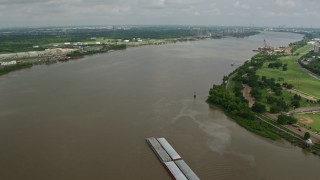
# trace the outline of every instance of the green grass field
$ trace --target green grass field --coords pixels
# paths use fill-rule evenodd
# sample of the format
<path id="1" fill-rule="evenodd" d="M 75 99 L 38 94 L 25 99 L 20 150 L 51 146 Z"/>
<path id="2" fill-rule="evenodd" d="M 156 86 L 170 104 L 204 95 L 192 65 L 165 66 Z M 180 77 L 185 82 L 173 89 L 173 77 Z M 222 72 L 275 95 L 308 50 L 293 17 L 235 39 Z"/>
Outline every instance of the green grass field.
<path id="1" fill-rule="evenodd" d="M 234 94 L 233 90 L 235 86 L 235 83 L 232 79 L 238 74 L 236 73 L 235 73 L 229 77 L 229 80 L 227 84 L 226 89 L 232 94 Z"/>
<path id="2" fill-rule="evenodd" d="M 314 130 L 318 132 L 320 131 L 320 113 L 307 113 L 305 114 L 299 114 L 295 116 L 299 119 L 300 123 L 306 124 L 307 127 L 311 127 L 313 131 Z M 314 121 L 311 123 L 307 123 L 304 121 L 300 119 L 311 119 Z"/>
<path id="3" fill-rule="evenodd" d="M 298 58 L 305 54 L 311 50 L 313 46 L 307 45 L 297 50 L 294 54 L 298 54 L 300 55 L 291 56 L 287 56 L 280 58 L 280 61 L 284 64 L 288 64 L 288 70 L 283 72 L 282 68 L 277 69 L 269 68 L 268 67 L 269 63 L 265 63 L 262 68 L 257 71 L 257 75 L 261 76 L 265 76 L 268 78 L 275 78 L 276 80 L 281 77 L 285 80 L 278 83 L 288 82 L 287 83 L 293 84 L 294 88 L 307 94 L 320 98 L 320 80 L 317 79 L 311 76 L 306 72 L 301 69 L 300 65 L 296 62 Z"/>

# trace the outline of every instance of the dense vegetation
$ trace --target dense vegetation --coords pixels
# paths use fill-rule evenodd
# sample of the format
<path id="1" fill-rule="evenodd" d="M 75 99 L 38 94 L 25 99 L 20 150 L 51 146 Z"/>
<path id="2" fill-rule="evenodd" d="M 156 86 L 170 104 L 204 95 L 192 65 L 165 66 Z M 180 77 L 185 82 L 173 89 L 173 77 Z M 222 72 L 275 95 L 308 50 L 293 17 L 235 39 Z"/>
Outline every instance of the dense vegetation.
<path id="1" fill-rule="evenodd" d="M 229 93 L 225 88 L 224 85 L 214 85 L 210 90 L 209 95 L 208 102 L 219 105 L 220 106 L 227 111 L 232 115 L 238 116 L 243 118 L 250 119 L 250 120 L 254 119 L 254 115 L 248 105 L 248 101 L 243 98 L 243 96 L 234 96 Z"/>
<path id="2" fill-rule="evenodd" d="M 307 42 L 319 36 L 319 34 L 317 33 L 301 33 L 305 35 L 304 36 L 303 40 L 288 44 L 290 45 L 292 49 L 291 50 L 292 53 L 296 51 L 300 48 L 308 44 L 307 43 Z"/>
<path id="3" fill-rule="evenodd" d="M 296 51 L 298 49 L 308 44 L 307 43 L 308 40 L 304 39 L 306 40 L 304 40 L 293 43 L 290 44 L 291 48 L 292 47 L 291 51 L 292 53 Z"/>
<path id="4" fill-rule="evenodd" d="M 301 58 L 299 60 L 300 65 L 301 65 L 309 70 L 314 73 L 320 75 L 320 53 L 318 52 L 310 51 L 310 52 Z M 306 63 L 306 64 L 302 61 L 307 61 L 309 58 L 311 61 Z"/>
<path id="5" fill-rule="evenodd" d="M 293 124 L 297 123 L 298 120 L 292 116 L 283 115 L 279 115 L 277 121 L 278 123 L 283 125 L 286 124 Z"/>
<path id="6" fill-rule="evenodd" d="M 237 96 L 231 95 L 226 89 L 224 84 L 221 85 L 215 85 L 210 89 L 209 96 L 207 101 L 210 103 L 217 105 L 223 108 L 226 113 L 231 117 L 236 120 L 237 123 L 243 127 L 259 135 L 272 139 L 279 139 L 280 137 L 265 126 L 261 124 L 255 119 L 255 115 L 251 110 L 248 105 L 247 99 L 246 101 L 241 94 L 241 96 Z"/>
<path id="7" fill-rule="evenodd" d="M 304 135 L 303 139 L 306 140 L 308 140 L 311 136 L 309 132 L 306 132 Z"/>

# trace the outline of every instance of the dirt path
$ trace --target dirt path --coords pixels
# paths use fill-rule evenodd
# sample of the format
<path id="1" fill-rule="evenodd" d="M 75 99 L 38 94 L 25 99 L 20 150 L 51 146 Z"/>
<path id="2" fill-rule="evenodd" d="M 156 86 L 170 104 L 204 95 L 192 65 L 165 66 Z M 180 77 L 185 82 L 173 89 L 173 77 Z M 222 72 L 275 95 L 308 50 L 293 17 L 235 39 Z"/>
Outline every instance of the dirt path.
<path id="1" fill-rule="evenodd" d="M 307 129 L 297 124 L 293 124 L 295 125 L 282 125 L 286 128 L 299 135 L 303 137 L 305 133 L 305 132 L 309 132 L 311 136 L 311 139 L 313 143 L 320 143 L 320 135 L 313 133 L 315 132 L 310 131 Z M 277 116 L 274 114 L 266 114 L 267 116 L 268 117 L 273 119 L 274 120 L 272 117 Z M 263 114 L 262 116 L 264 116 Z"/>
<path id="2" fill-rule="evenodd" d="M 296 94 L 308 100 L 313 101 L 318 101 L 319 99 L 315 97 L 302 92 L 295 89 L 287 89 L 287 91 L 292 92 L 290 93 Z"/>
<path id="3" fill-rule="evenodd" d="M 251 93 L 252 88 L 246 84 L 243 84 L 244 89 L 243 90 L 243 94 L 244 98 L 248 100 L 249 102 L 249 107 L 252 107 L 255 102 L 255 98 L 252 97 L 250 93 Z"/>
<path id="4" fill-rule="evenodd" d="M 316 112 L 320 111 L 320 106 L 310 106 L 308 107 L 304 107 L 298 108 L 293 111 L 294 113 L 309 112 Z"/>
<path id="5" fill-rule="evenodd" d="M 320 141 L 320 135 L 316 134 L 315 133 L 310 131 L 303 127 L 296 125 L 283 125 L 287 128 L 291 130 L 297 134 L 301 135 L 303 137 L 306 132 L 309 132 L 311 136 L 311 139 L 313 143 L 319 143 Z"/>

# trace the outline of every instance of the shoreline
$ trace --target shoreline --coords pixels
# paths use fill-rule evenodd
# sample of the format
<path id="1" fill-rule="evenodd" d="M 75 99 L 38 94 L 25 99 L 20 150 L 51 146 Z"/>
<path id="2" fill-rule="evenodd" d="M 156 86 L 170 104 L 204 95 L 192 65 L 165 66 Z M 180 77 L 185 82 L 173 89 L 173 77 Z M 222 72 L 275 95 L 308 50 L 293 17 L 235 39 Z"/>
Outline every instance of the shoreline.
<path id="1" fill-rule="evenodd" d="M 208 36 L 201 36 L 178 38 L 162 39 L 156 40 L 158 41 L 150 40 L 146 41 L 142 43 L 135 42 L 131 42 L 123 44 L 104 44 L 98 49 L 91 51 L 92 50 L 82 52 L 78 49 L 69 49 L 71 48 L 63 49 L 68 53 L 60 54 L 53 54 L 49 48 L 48 52 L 44 51 L 36 51 L 22 52 L 7 54 L 0 54 L 0 62 L 14 62 L 14 65 L 4 66 L 2 68 L 0 63 L 0 76 L 10 73 L 15 71 L 33 67 L 34 65 L 51 64 L 62 62 L 72 61 L 82 59 L 88 56 L 100 54 L 108 53 L 116 51 L 123 50 L 130 48 L 146 46 L 157 46 L 161 45 L 181 43 L 198 41 L 211 39 L 220 39 L 232 37 L 237 38 L 243 38 L 253 36 L 261 33 L 262 32 L 257 32 L 252 34 L 240 36 L 232 36 L 232 35 L 220 37 Z M 28 57 L 26 56 L 19 57 L 18 54 L 29 54 L 34 53 L 38 55 Z M 17 58 L 7 59 L 3 58 L 4 55 L 12 55 L 13 58 L 15 54 Z M 106 46 L 116 47 L 115 48 L 107 49 L 106 50 L 102 49 Z M 98 47 L 97 45 L 92 47 Z M 77 53 L 74 56 L 73 53 Z M 56 49 L 61 49 L 60 47 Z"/>

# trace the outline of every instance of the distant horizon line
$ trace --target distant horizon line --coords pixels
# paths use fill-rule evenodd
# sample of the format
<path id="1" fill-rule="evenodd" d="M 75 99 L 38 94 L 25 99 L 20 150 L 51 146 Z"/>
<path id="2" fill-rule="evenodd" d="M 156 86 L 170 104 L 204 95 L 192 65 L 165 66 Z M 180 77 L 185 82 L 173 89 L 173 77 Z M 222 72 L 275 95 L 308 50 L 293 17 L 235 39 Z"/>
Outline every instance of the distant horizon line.
<path id="1" fill-rule="evenodd" d="M 288 26 L 284 25 L 278 26 L 272 25 L 274 26 L 270 26 L 264 25 L 266 26 L 250 25 L 195 25 L 189 24 L 191 25 L 181 24 L 175 24 L 177 25 L 169 24 L 157 24 L 159 25 L 153 24 L 143 24 L 145 25 L 139 24 L 116 24 L 112 25 L 58 25 L 54 26 L 48 25 L 25 26 L 16 26 L 0 27 L 0 30 L 7 29 L 18 29 L 31 28 L 29 29 L 36 28 L 84 28 L 88 28 L 101 27 L 99 28 L 106 27 L 111 27 L 109 26 L 116 27 L 122 27 L 120 26 L 127 27 L 222 27 L 243 28 L 263 28 L 282 29 L 320 29 L 320 27 L 316 27 L 310 26 L 311 27 L 305 26 Z"/>

